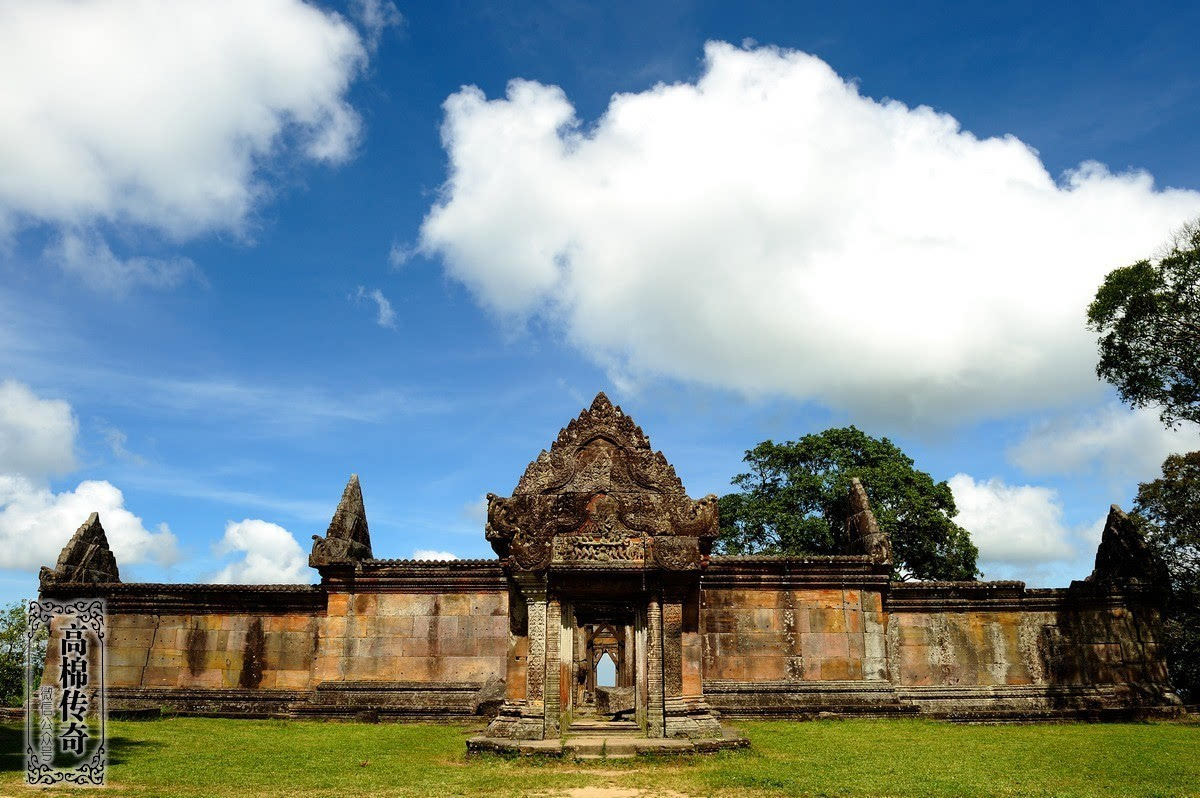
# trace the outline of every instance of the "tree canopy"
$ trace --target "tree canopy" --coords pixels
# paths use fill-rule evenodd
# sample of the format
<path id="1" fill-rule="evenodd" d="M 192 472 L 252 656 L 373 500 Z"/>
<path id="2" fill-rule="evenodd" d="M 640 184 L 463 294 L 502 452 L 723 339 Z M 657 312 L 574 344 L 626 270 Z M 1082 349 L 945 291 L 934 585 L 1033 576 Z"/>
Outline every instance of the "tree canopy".
<path id="1" fill-rule="evenodd" d="M 0 608 L 0 706 L 10 707 L 21 706 L 25 698 L 25 661 L 27 609 L 25 603 L 19 601 Z M 44 665 L 46 650 L 47 631 L 43 626 L 33 641 L 32 664 L 36 679 L 40 677 Z"/>
<path id="2" fill-rule="evenodd" d="M 1169 456 L 1162 466 L 1162 475 L 1155 480 L 1140 484 L 1134 506 L 1135 517 L 1140 519 L 1149 541 L 1166 563 L 1170 578 L 1170 588 L 1164 628 L 1167 657 L 1174 685 L 1192 701 L 1200 694 L 1200 452 Z"/>
<path id="3" fill-rule="evenodd" d="M 731 480 L 740 491 L 724 495 L 719 503 L 721 531 L 717 550 L 730 554 L 771 553 L 794 555 L 843 553 L 845 544 L 843 526 L 847 511 L 850 480 L 856 476 L 863 482 L 880 528 L 891 536 L 897 576 L 931 580 L 965 580 L 977 577 L 977 549 L 966 531 L 952 520 L 958 512 L 949 486 L 914 468 L 914 462 L 886 438 L 875 439 L 852 426 L 824 431 L 781 444 L 768 440 L 747 451 L 744 460 L 751 468 Z"/>
<path id="4" fill-rule="evenodd" d="M 1116 386 L 1121 398 L 1134 407 L 1160 406 L 1162 420 L 1170 426 L 1182 420 L 1200 423 L 1200 219 L 1179 231 L 1158 261 L 1144 260 L 1108 273 L 1087 311 L 1089 329 L 1099 334 L 1098 376 Z"/>

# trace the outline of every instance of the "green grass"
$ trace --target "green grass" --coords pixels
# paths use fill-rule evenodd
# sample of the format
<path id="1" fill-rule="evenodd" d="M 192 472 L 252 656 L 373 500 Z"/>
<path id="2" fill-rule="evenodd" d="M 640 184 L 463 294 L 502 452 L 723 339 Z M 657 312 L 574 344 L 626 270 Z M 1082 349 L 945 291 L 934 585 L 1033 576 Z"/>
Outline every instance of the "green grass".
<path id="1" fill-rule="evenodd" d="M 779 795 L 798 796 L 1165 796 L 1200 795 L 1200 723 L 1084 725 L 964 726 L 917 720 L 868 721 L 760 722 L 738 724 L 752 740 L 751 750 L 678 761 L 620 760 L 597 763 L 541 762 L 490 757 L 466 760 L 465 741 L 476 729 L 460 726 L 327 723 L 176 718 L 157 721 L 110 723 L 110 787 L 104 795 L 263 796 L 273 795 L 352 796 L 554 795 L 585 786 L 612 787 L 697 796 Z M 0 794 L 35 794 L 23 789 L 21 728 L 0 726 Z M 63 790 L 37 794 L 80 794 Z"/>

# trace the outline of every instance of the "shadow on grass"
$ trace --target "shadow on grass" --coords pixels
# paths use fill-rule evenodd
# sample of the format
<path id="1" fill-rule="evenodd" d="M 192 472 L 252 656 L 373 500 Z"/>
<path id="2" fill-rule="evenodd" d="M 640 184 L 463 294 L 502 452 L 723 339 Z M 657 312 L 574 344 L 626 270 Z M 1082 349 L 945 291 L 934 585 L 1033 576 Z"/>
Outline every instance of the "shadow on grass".
<path id="1" fill-rule="evenodd" d="M 2 725 L 0 729 L 0 773 L 25 770 L 24 754 L 25 750 L 24 726 Z M 139 750 L 151 750 L 165 747 L 164 743 L 156 741 L 137 740 L 126 737 L 110 735 L 108 739 L 109 765 L 125 763 L 129 755 Z"/>
<path id="2" fill-rule="evenodd" d="M 20 725 L 6 725 L 0 726 L 0 772 L 21 771 L 25 770 L 24 753 L 24 727 Z"/>

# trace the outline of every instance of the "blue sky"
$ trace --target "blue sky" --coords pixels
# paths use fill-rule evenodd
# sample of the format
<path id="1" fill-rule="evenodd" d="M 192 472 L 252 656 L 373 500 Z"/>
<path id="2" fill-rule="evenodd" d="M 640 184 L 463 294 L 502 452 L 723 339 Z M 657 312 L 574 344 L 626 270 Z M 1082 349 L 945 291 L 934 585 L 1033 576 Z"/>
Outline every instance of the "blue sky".
<path id="1" fill-rule="evenodd" d="M 1200 118 L 1200 59 L 1190 35 L 1200 21 L 1195 4 L 975 4 L 857 7 L 852 12 L 794 3 L 314 4 L 277 0 L 245 11 L 235 4 L 54 3 L 0 5 L 0 68 L 9 98 L 0 102 L 0 576 L 0 600 L 31 595 L 37 576 L 91 509 L 100 510 L 127 581 L 306 580 L 310 535 L 322 533 L 350 472 L 361 474 L 376 557 L 410 557 L 420 550 L 489 557 L 480 509 L 485 492 L 509 493 L 524 467 L 600 389 L 624 406 L 672 461 L 692 494 L 725 493 L 747 447 L 850 423 L 898 442 L 921 468 L 952 484 L 989 576 L 1058 585 L 1087 574 L 1107 504 L 1126 504 L 1168 452 L 1197 448 L 1196 430 L 1165 433 L 1152 412 L 1129 413 L 1093 375 L 1094 343 L 1083 329 L 1083 307 L 1106 271 L 1153 252 L 1182 221 L 1200 215 L 1200 171 L 1193 140 Z"/>

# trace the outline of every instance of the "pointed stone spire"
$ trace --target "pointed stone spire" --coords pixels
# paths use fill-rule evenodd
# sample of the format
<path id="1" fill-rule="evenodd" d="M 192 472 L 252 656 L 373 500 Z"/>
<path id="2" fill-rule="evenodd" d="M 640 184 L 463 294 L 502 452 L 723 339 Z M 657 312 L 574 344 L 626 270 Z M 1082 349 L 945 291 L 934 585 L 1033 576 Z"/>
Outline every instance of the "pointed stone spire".
<path id="1" fill-rule="evenodd" d="M 373 558 L 365 507 L 358 475 L 352 473 L 324 538 L 313 535 L 314 544 L 310 557 L 310 567 L 317 567 L 335 562 L 349 562 Z"/>
<path id="2" fill-rule="evenodd" d="M 40 583 L 43 588 L 60 582 L 83 583 L 109 583 L 120 582 L 118 567 L 97 513 L 93 511 L 84 524 L 80 526 L 62 550 L 54 569 L 42 568 L 40 572 Z"/>
<path id="3" fill-rule="evenodd" d="M 1114 504 L 1110 508 L 1098 547 L 1093 573 L 1087 577 L 1086 581 L 1103 584 L 1134 583 L 1155 587 L 1166 587 L 1168 575 L 1164 564 L 1150 546 L 1136 524 L 1119 506 Z"/>
<path id="4" fill-rule="evenodd" d="M 865 489 L 860 480 L 856 477 L 851 479 L 848 498 L 849 502 L 849 512 L 845 520 L 845 532 L 848 552 L 852 554 L 867 554 L 876 562 L 892 563 L 892 551 L 889 537 L 879 527 L 870 505 Z"/>

